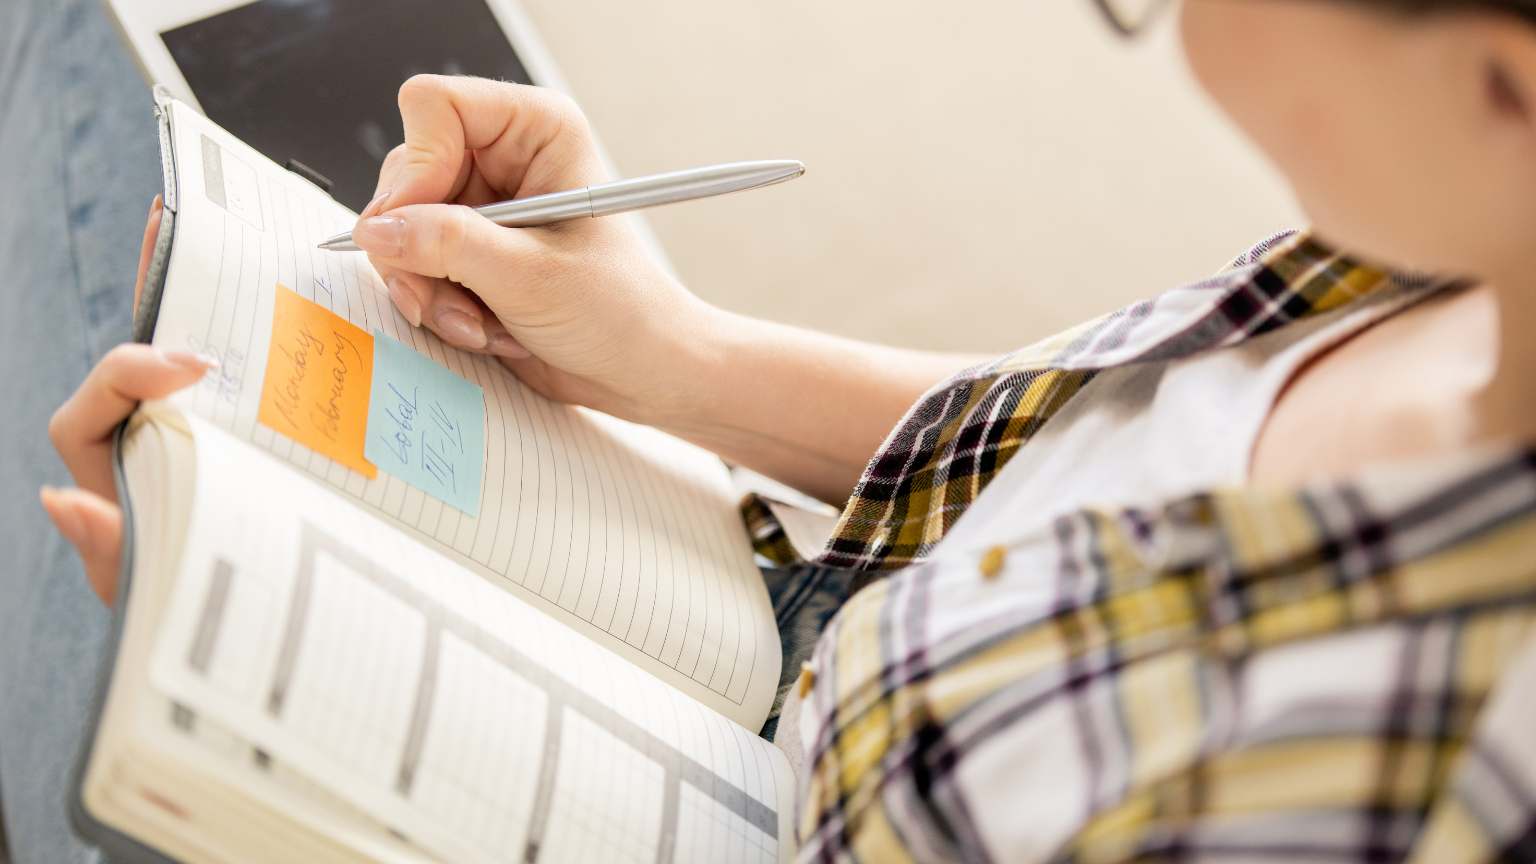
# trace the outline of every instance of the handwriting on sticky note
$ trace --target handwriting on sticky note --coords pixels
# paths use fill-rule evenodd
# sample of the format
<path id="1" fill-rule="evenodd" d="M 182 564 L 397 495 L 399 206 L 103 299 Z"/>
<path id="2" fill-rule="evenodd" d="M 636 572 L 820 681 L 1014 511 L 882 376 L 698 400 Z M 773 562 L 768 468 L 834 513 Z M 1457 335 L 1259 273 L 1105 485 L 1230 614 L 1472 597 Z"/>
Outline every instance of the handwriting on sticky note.
<path id="1" fill-rule="evenodd" d="M 374 334 L 373 378 L 365 456 L 384 471 L 473 517 L 478 514 L 485 445 L 485 408 L 482 388 L 377 330 Z"/>
<path id="2" fill-rule="evenodd" d="M 365 443 L 374 359 L 373 337 L 355 325 L 279 284 L 276 292 L 271 339 L 258 414 L 260 423 L 372 479 L 378 470 L 365 457 Z"/>

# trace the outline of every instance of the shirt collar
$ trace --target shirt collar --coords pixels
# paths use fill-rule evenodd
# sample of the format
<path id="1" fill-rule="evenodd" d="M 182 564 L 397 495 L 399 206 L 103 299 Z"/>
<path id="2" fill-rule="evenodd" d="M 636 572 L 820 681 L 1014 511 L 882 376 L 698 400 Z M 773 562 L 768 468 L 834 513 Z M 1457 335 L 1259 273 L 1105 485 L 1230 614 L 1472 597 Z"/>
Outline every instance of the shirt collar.
<path id="1" fill-rule="evenodd" d="M 1169 361 L 1236 344 L 1304 318 L 1368 298 L 1423 296 L 1462 281 L 1445 277 L 1389 272 L 1341 253 L 1306 231 L 1276 234 L 1237 259 L 1217 275 L 1137 303 L 999 359 L 978 371 L 985 375 L 1041 367 L 1093 371 L 1142 362 Z"/>

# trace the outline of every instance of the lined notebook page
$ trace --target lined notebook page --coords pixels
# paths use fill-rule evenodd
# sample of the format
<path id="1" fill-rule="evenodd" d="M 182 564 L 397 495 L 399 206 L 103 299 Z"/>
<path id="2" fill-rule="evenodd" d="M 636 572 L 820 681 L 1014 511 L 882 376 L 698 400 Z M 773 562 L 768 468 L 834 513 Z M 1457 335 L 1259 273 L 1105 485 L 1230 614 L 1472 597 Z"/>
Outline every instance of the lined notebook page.
<path id="1" fill-rule="evenodd" d="M 198 463 L 194 513 L 177 581 L 152 657 L 151 682 L 163 695 L 218 723 L 434 855 L 465 861 L 567 861 L 785 860 L 793 781 L 787 763 L 771 744 L 619 659 L 426 547 L 409 541 L 294 472 L 265 470 L 247 445 L 193 419 Z"/>
<path id="2" fill-rule="evenodd" d="M 176 238 L 154 343 L 213 353 L 223 367 L 173 402 L 280 457 L 550 614 L 751 729 L 759 728 L 767 714 L 779 676 L 780 652 L 770 605 L 737 513 L 727 473 L 717 458 L 677 439 L 589 411 L 549 403 L 524 386 L 492 359 L 452 349 L 425 330 L 411 328 L 389 303 L 384 287 L 362 253 L 336 254 L 315 249 L 317 240 L 352 226 L 354 215 L 304 180 L 270 162 L 179 102 L 170 103 L 177 175 Z M 380 330 L 483 388 L 486 401 L 486 449 L 478 518 L 473 518 L 383 472 L 371 480 L 256 422 L 278 282 L 371 332 Z"/>

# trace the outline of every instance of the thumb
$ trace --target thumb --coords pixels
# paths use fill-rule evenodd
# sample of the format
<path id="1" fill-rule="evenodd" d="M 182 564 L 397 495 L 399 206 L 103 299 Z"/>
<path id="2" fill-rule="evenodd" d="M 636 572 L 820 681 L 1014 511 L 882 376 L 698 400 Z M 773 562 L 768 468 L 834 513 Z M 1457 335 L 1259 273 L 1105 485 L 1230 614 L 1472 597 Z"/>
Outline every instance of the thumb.
<path id="1" fill-rule="evenodd" d="M 530 255 L 536 251 L 536 242 L 525 230 L 499 226 L 465 205 L 423 204 L 400 207 L 386 214 L 360 220 L 353 232 L 354 243 L 384 265 L 425 276 L 443 278 L 464 285 L 489 303 L 483 292 L 501 283 L 519 262 L 526 264 Z"/>

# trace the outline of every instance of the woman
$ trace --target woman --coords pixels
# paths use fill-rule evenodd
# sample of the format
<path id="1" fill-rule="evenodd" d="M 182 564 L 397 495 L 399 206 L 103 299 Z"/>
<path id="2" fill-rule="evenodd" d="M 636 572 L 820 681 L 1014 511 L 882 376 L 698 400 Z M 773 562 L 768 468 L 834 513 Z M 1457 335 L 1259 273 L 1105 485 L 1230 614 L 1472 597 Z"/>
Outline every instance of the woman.
<path id="1" fill-rule="evenodd" d="M 1222 274 L 988 363 L 866 346 L 732 316 L 704 304 L 652 265 L 620 221 L 596 220 L 528 231 L 497 227 L 460 206 L 578 186 L 600 177 L 582 117 L 568 102 L 528 88 L 461 79 L 414 78 L 400 91 L 406 141 L 388 160 L 354 235 L 384 275 L 400 312 L 462 347 L 491 352 L 540 393 L 663 428 L 846 508 L 833 541 L 818 561 L 780 573 L 781 624 L 794 634 L 823 616 L 786 606 L 835 610 L 784 709 L 777 736 L 801 771 L 801 857 L 972 859 L 1471 860 L 1536 858 L 1536 754 L 1527 731 L 1536 686 L 1536 406 L 1524 391 L 1536 368 L 1536 243 L 1536 7 L 1523 2 L 1187 0 L 1180 15 L 1186 53 L 1202 85 L 1289 179 L 1315 229 L 1262 242 Z M 134 402 L 188 385 L 204 371 L 196 360 L 133 345 L 111 355 L 55 417 L 54 438 L 83 490 L 45 491 L 43 502 L 109 597 L 120 537 L 107 469 L 107 434 Z M 1122 31 L 1137 32 L 1163 4 L 1104 6 Z M 748 509 L 761 552 L 783 556 L 782 537 L 758 509 Z M 1407 278 L 1386 268 L 1452 275 Z"/>

